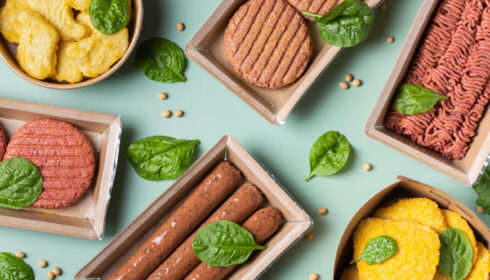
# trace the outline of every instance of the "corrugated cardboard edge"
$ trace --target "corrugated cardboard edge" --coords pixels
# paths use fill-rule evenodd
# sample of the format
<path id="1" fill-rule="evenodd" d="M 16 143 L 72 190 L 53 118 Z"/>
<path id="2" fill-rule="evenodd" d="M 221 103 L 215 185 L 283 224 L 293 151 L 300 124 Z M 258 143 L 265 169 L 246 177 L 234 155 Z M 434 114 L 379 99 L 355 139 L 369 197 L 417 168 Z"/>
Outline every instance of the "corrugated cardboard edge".
<path id="1" fill-rule="evenodd" d="M 472 211 L 462 203 L 448 194 L 434 187 L 403 176 L 397 176 L 399 181 L 383 189 L 370 198 L 352 217 L 340 239 L 336 254 L 332 279 L 336 280 L 339 279 L 342 272 L 345 267 L 341 267 L 343 260 L 342 258 L 345 251 L 352 247 L 352 235 L 359 222 L 363 219 L 370 216 L 374 210 L 380 207 L 384 203 L 389 202 L 384 199 L 398 188 L 407 188 L 414 192 L 424 193 L 426 195 L 406 196 L 409 197 L 422 197 L 435 196 L 431 199 L 438 199 L 439 206 L 456 212 L 464 218 L 472 228 L 479 240 L 484 242 L 490 248 L 490 230 L 482 220 Z M 405 183 L 412 184 L 409 186 L 400 186 Z"/>
<path id="2" fill-rule="evenodd" d="M 381 126 L 377 125 L 380 119 L 385 117 L 389 108 L 392 98 L 396 91 L 396 87 L 402 80 L 411 62 L 411 58 L 417 49 L 418 43 L 425 33 L 425 28 L 431 19 L 431 17 L 438 4 L 438 0 L 425 0 L 422 5 L 413 23 L 406 40 L 396 60 L 395 65 L 390 74 L 389 78 L 376 102 L 375 106 L 370 114 L 364 127 L 364 131 L 366 135 L 398 151 L 403 153 L 432 168 L 450 177 L 463 184 L 468 186 L 476 182 L 481 168 L 481 164 L 473 164 L 467 173 L 455 167 L 451 161 L 442 159 L 442 157 L 433 152 L 411 143 L 403 143 L 398 139 L 393 136 L 394 132 L 389 132 Z M 475 157 L 475 162 L 483 164 L 487 156 L 490 152 L 490 130 L 481 147 L 488 147 L 479 151 Z M 396 76 L 399 73 L 403 74 Z"/>

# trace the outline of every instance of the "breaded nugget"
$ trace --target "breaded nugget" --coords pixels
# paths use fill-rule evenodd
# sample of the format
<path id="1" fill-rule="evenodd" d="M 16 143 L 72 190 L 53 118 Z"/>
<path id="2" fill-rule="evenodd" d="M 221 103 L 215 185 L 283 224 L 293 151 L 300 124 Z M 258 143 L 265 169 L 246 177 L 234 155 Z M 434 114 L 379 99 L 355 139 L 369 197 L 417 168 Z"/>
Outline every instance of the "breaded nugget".
<path id="1" fill-rule="evenodd" d="M 487 280 L 489 279 L 490 269 L 490 254 L 488 250 L 482 243 L 478 242 L 477 241 L 478 254 L 476 262 L 473 267 L 469 274 L 465 280 Z"/>
<path id="2" fill-rule="evenodd" d="M 58 54 L 58 61 L 56 69 L 56 73 L 53 78 L 58 81 L 65 81 L 71 83 L 75 83 L 79 82 L 83 80 L 83 75 L 77 62 L 77 60 L 75 48 L 77 43 L 73 41 L 66 41 L 60 43 Z"/>
<path id="3" fill-rule="evenodd" d="M 31 0 L 27 2 L 28 6 L 33 10 L 40 13 L 44 17 L 52 24 L 56 27 L 60 34 L 61 39 L 64 41 L 74 40 L 76 41 L 80 40 L 84 38 L 88 35 L 88 29 L 82 24 L 81 24 L 74 19 L 72 8 L 63 0 Z"/>
<path id="4" fill-rule="evenodd" d="M 447 226 L 442 211 L 434 201 L 426 198 L 414 198 L 408 199 L 404 198 L 393 204 L 383 208 L 378 209 L 373 216 L 378 218 L 402 220 L 412 220 L 431 227 L 439 233 L 441 233 Z"/>
<path id="5" fill-rule="evenodd" d="M 452 227 L 460 230 L 463 231 L 469 240 L 473 248 L 473 255 L 472 264 L 475 264 L 478 253 L 478 249 L 476 243 L 476 239 L 472 229 L 471 228 L 468 224 L 466 220 L 465 220 L 457 213 L 449 210 L 443 209 L 443 214 L 448 227 Z"/>
<path id="6" fill-rule="evenodd" d="M 93 27 L 90 21 L 90 16 L 86 13 L 81 13 L 77 16 L 77 20 L 87 26 L 91 29 L 91 35 L 88 37 L 78 42 L 74 50 L 80 69 L 84 76 L 89 77 L 96 77 L 108 71 L 114 63 L 118 61 L 125 53 L 129 44 L 128 29 L 124 28 L 117 33 L 112 35 L 106 35 L 100 32 Z"/>
<path id="7" fill-rule="evenodd" d="M 7 137 L 4 130 L 2 126 L 0 124 L 0 161 L 2 161 L 5 154 L 7 143 Z"/>
<path id="8" fill-rule="evenodd" d="M 359 274 L 356 265 L 351 265 L 343 272 L 340 280 L 359 280 Z"/>
<path id="9" fill-rule="evenodd" d="M 37 13 L 29 10 L 20 10 L 16 10 L 15 16 L 19 18 L 17 20 L 23 24 L 22 32 L 17 50 L 17 61 L 22 69 L 29 75 L 34 78 L 42 80 L 54 75 L 56 71 L 57 56 L 56 52 L 57 52 L 59 37 L 57 30 L 45 19 Z"/>
<path id="10" fill-rule="evenodd" d="M 90 142 L 85 134 L 71 124 L 60 121 L 48 119 L 43 119 L 28 123 L 21 127 L 13 136 L 7 147 L 5 158 L 20 157 L 27 159 L 38 167 L 43 177 L 43 191 L 39 197 L 32 205 L 33 207 L 50 208 L 58 208 L 68 206 L 80 198 L 87 190 L 90 186 L 94 176 L 95 166 L 95 160 L 93 148 Z"/>
<path id="11" fill-rule="evenodd" d="M 225 31 L 224 40 L 224 47 L 227 60 L 235 72 L 245 80 L 255 86 L 273 89 L 281 88 L 296 81 L 304 72 L 308 64 L 312 52 L 311 41 L 306 22 L 298 12 L 284 0 L 250 0 L 240 7 L 231 19 Z"/>
<path id="12" fill-rule="evenodd" d="M 323 15 L 327 13 L 336 5 L 343 1 L 344 0 L 288 0 L 289 3 L 293 6 L 301 13 L 305 11 L 310 13 Z M 314 20 L 310 17 L 306 16 L 303 16 L 309 20 L 313 21 Z"/>
<path id="13" fill-rule="evenodd" d="M 5 39 L 12 43 L 19 43 L 20 39 L 20 35 L 22 34 L 23 23 L 20 18 L 17 14 L 17 10 L 26 8 L 25 0 L 8 0 L 3 7 L 0 8 L 0 31 Z"/>
<path id="14" fill-rule="evenodd" d="M 353 258 L 359 257 L 363 251 L 365 246 L 370 239 L 385 235 L 390 236 L 396 243 L 398 250 L 396 254 L 390 258 L 378 264 L 370 265 L 361 260 L 356 262 L 359 273 L 360 279 L 367 280 L 381 279 L 386 280 L 432 280 L 436 272 L 436 268 L 439 261 L 439 253 L 440 243 L 439 236 L 434 230 L 429 227 L 413 221 L 405 220 L 396 220 L 373 218 L 367 218 L 359 223 L 354 233 L 353 238 L 354 254 Z"/>

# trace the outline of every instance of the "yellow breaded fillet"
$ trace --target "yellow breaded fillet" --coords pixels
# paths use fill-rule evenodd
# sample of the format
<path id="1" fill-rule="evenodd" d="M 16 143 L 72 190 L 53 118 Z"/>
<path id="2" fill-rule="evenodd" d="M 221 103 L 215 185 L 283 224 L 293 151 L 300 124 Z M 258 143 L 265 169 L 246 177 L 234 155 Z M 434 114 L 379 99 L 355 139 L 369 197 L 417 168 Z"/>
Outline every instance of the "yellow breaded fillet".
<path id="1" fill-rule="evenodd" d="M 468 276 L 465 280 L 487 280 L 489 279 L 490 269 L 490 254 L 488 250 L 482 243 L 478 242 L 477 241 L 478 254 L 476 262 L 472 268 L 469 275 Z"/>
<path id="2" fill-rule="evenodd" d="M 442 212 L 434 201 L 426 198 L 413 198 L 409 199 L 401 199 L 397 202 L 387 207 L 378 209 L 373 216 L 378 218 L 402 220 L 412 220 L 431 227 L 439 233 L 441 233 L 447 226 Z"/>
<path id="3" fill-rule="evenodd" d="M 83 75 L 77 63 L 77 54 L 74 49 L 77 43 L 72 41 L 66 41 L 60 43 L 58 54 L 58 61 L 56 69 L 56 73 L 53 78 L 60 82 L 65 81 L 71 83 L 75 83 L 79 82 L 83 80 Z"/>
<path id="4" fill-rule="evenodd" d="M 360 279 L 365 280 L 373 280 L 377 279 L 390 280 L 433 280 L 439 260 L 439 254 L 440 242 L 438 234 L 431 228 L 414 221 L 404 220 L 396 220 L 373 218 L 367 218 L 359 223 L 353 235 L 354 255 L 354 259 L 360 256 L 363 251 L 365 246 L 370 239 L 385 235 L 390 236 L 396 243 L 398 250 L 395 255 L 378 264 L 370 265 L 361 260 L 356 262 L 359 273 Z"/>
<path id="5" fill-rule="evenodd" d="M 80 40 L 84 38 L 88 35 L 88 29 L 82 24 L 81 24 L 74 19 L 72 8 L 63 0 L 31 0 L 27 2 L 29 7 L 33 10 L 40 13 L 44 17 L 52 24 L 54 25 L 59 32 L 60 36 L 63 41 L 75 40 L 76 41 Z"/>
<path id="6" fill-rule="evenodd" d="M 472 264 L 475 264 L 478 253 L 478 249 L 476 243 L 476 239 L 474 235 L 473 231 L 466 221 L 458 214 L 452 211 L 443 209 L 443 214 L 445 218 L 446 223 L 448 227 L 452 227 L 460 230 L 463 231 L 469 240 L 471 245 L 472 245 L 473 251 L 473 255 Z"/>
<path id="7" fill-rule="evenodd" d="M 114 35 L 106 35 L 96 30 L 92 25 L 88 13 L 80 13 L 77 17 L 78 21 L 90 27 L 91 31 L 91 35 L 77 43 L 76 48 L 78 64 L 83 75 L 87 77 L 96 77 L 108 71 L 114 63 L 118 61 L 125 53 L 129 44 L 128 29 L 124 28 Z"/>
<path id="8" fill-rule="evenodd" d="M 5 4 L 0 10 L 0 31 L 5 39 L 12 43 L 19 43 L 23 25 L 19 18 L 17 15 L 19 9 L 25 9 L 26 5 L 24 0 L 8 0 Z"/>
<path id="9" fill-rule="evenodd" d="M 343 272 L 340 280 L 359 280 L 359 276 L 358 271 L 356 265 L 352 265 L 349 267 Z"/>
<path id="10" fill-rule="evenodd" d="M 27 10 L 17 10 L 16 16 L 19 16 L 18 20 L 24 23 L 17 50 L 17 60 L 21 68 L 30 76 L 41 80 L 50 77 L 55 74 L 57 58 L 56 52 L 58 46 L 59 36 L 56 30 L 50 23 L 37 13 Z"/>

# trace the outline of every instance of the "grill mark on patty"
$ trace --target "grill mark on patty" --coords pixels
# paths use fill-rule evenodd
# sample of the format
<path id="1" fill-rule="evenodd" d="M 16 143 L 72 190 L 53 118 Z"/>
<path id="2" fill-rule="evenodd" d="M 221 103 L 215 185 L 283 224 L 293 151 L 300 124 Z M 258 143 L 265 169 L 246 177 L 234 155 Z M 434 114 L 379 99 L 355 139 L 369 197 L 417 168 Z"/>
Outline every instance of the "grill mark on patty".
<path id="1" fill-rule="evenodd" d="M 326 1 L 327 0 L 312 0 L 308 6 L 307 10 L 306 11 L 317 14 L 320 9 L 322 8 Z M 300 12 L 302 12 L 301 10 Z"/>
<path id="2" fill-rule="evenodd" d="M 308 58 L 303 54 L 307 51 L 306 50 L 310 48 L 310 41 L 309 43 L 310 37 L 306 36 L 301 44 L 301 45 L 291 63 L 288 70 L 283 78 L 283 80 L 287 80 L 286 81 L 299 78 L 300 74 L 298 74 L 298 71 L 293 69 L 295 67 L 291 67 L 292 64 L 298 68 L 304 68 L 307 66 L 308 62 Z M 300 54 L 304 57 L 298 58 Z M 302 59 L 297 62 L 295 62 L 296 60 L 297 59 Z M 290 76 L 293 75 L 293 77 Z"/>
<path id="3" fill-rule="evenodd" d="M 238 24 L 240 31 L 245 28 L 245 33 L 241 34 L 240 34 L 237 29 L 237 32 L 233 37 L 232 41 L 234 42 L 233 46 L 237 46 L 235 50 L 234 49 L 232 58 L 235 58 L 236 54 L 239 52 L 240 48 L 244 41 L 244 39 L 249 32 L 252 27 L 255 20 L 263 5 L 261 5 L 256 8 L 257 7 L 253 6 L 249 8 L 247 14 L 242 18 Z M 262 4 L 263 1 L 264 0 L 260 0 Z"/>

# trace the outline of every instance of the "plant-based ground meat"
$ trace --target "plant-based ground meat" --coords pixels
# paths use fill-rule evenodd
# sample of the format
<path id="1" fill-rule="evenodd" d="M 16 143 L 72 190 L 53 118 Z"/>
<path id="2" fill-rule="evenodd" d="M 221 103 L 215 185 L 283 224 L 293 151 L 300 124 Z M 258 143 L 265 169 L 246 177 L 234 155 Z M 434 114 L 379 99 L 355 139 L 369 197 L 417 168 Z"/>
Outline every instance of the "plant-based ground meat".
<path id="1" fill-rule="evenodd" d="M 23 126 L 13 135 L 9 144 L 4 158 L 21 157 L 30 161 L 40 169 L 43 179 L 43 191 L 39 197 L 32 205 L 33 207 L 50 208 L 55 208 L 66 207 L 78 200 L 87 190 L 90 186 L 94 176 L 95 166 L 94 150 L 87 136 L 74 126 L 68 123 L 60 121 L 48 119 L 43 119 L 28 123 Z"/>
<path id="2" fill-rule="evenodd" d="M 0 161 L 2 161 L 4 157 L 6 151 L 7 143 L 7 138 L 4 130 L 2 126 L 0 124 Z"/>
<path id="3" fill-rule="evenodd" d="M 239 8 L 230 21 L 224 35 L 224 46 L 226 57 L 235 72 L 248 82 L 255 86 L 273 89 L 281 88 L 296 81 L 304 72 L 308 64 L 312 51 L 311 41 L 306 23 L 302 16 L 290 5 L 285 0 L 250 0 Z"/>

